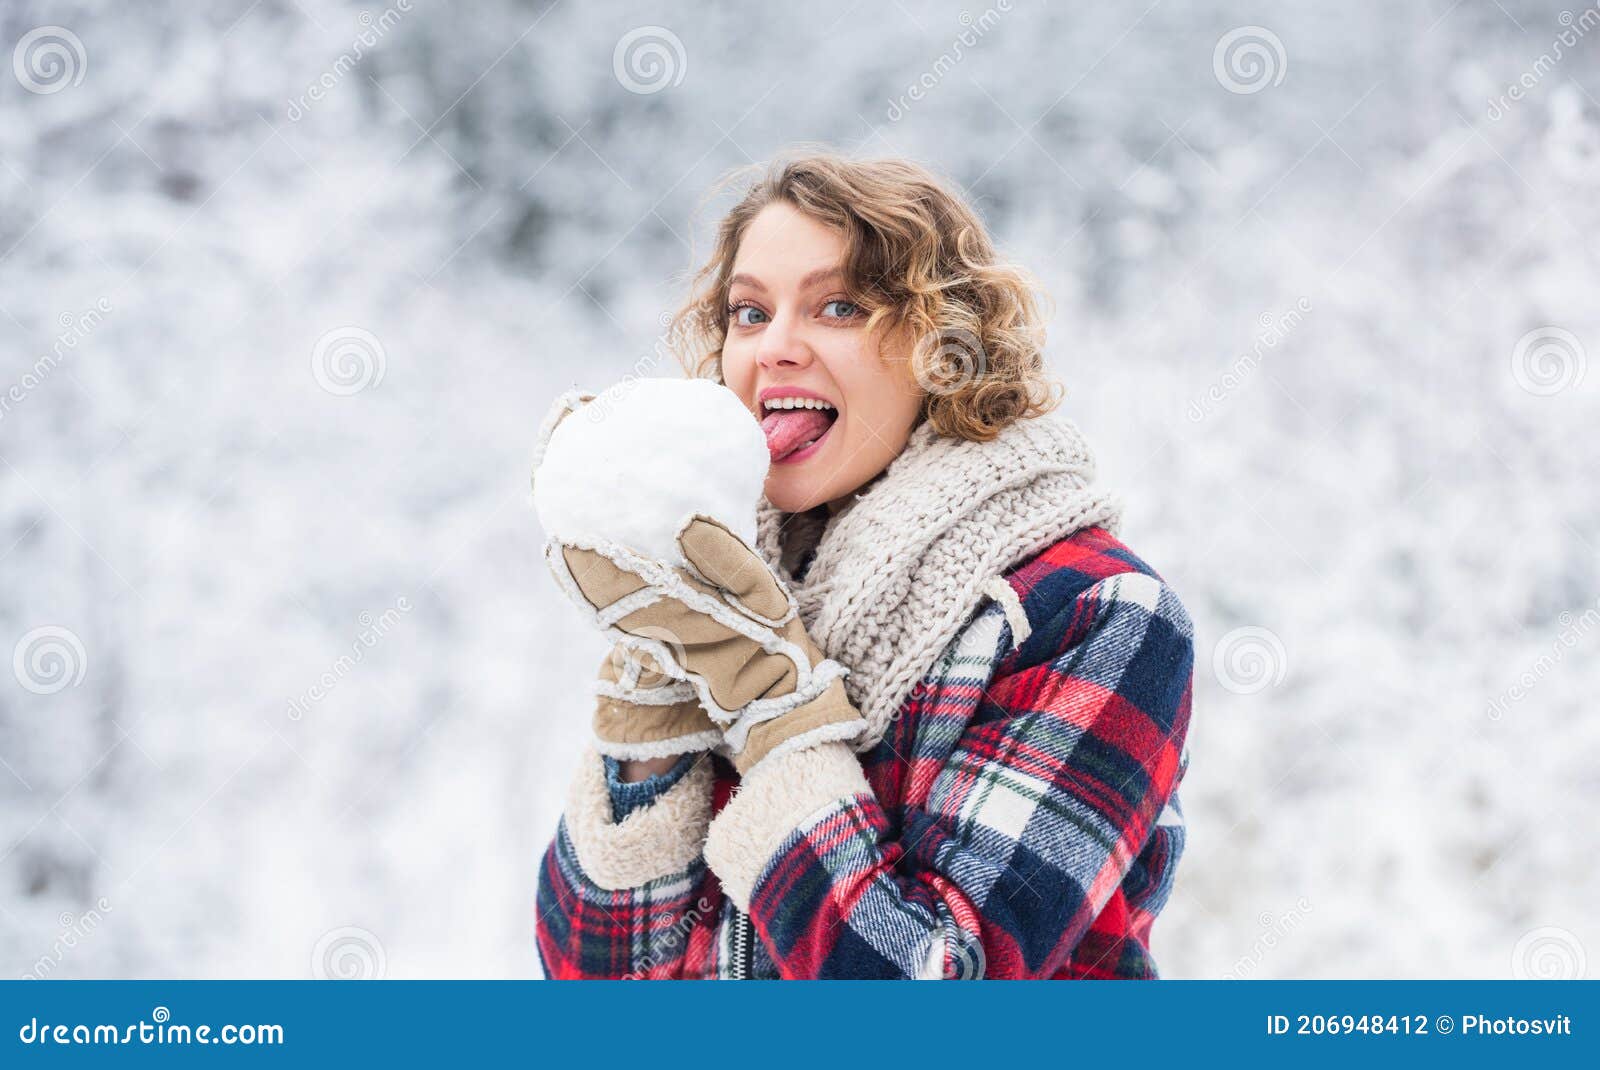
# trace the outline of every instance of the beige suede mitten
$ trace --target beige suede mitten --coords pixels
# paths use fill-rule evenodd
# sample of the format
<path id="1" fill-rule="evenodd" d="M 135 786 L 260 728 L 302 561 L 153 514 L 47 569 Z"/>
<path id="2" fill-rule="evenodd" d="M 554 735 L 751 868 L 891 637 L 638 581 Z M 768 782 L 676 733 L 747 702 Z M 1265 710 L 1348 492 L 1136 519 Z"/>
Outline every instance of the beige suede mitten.
<path id="1" fill-rule="evenodd" d="M 680 528 L 677 541 L 688 568 L 653 560 L 614 544 L 586 547 L 550 542 L 545 556 L 561 588 L 622 645 L 648 653 L 668 675 L 685 678 L 694 688 L 706 713 L 722 728 L 724 748 L 742 775 L 766 757 L 831 741 L 852 739 L 866 726 L 844 691 L 844 667 L 825 657 L 806 632 L 791 596 L 757 553 L 719 521 L 696 514 Z"/>
<path id="2" fill-rule="evenodd" d="M 664 675 L 647 653 L 619 644 L 613 646 L 603 661 L 595 687 L 596 703 L 593 718 L 594 741 L 598 753 L 620 759 L 647 759 L 710 750 L 722 741 L 722 729 L 705 714 L 693 685 Z"/>

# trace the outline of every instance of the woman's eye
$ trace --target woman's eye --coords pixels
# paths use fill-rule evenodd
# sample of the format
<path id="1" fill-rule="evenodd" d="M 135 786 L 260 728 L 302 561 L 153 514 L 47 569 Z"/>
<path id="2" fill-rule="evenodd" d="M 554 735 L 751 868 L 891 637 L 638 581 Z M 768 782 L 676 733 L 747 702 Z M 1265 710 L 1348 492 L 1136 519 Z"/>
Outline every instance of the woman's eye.
<path id="1" fill-rule="evenodd" d="M 737 325 L 744 326 L 752 326 L 765 322 L 765 312 L 752 305 L 739 305 L 731 308 L 730 314 Z"/>
<path id="2" fill-rule="evenodd" d="M 852 318 L 860 313 L 861 309 L 856 303 L 845 300 L 837 299 L 827 302 L 823 307 L 823 316 L 831 318 L 840 318 L 845 319 Z"/>

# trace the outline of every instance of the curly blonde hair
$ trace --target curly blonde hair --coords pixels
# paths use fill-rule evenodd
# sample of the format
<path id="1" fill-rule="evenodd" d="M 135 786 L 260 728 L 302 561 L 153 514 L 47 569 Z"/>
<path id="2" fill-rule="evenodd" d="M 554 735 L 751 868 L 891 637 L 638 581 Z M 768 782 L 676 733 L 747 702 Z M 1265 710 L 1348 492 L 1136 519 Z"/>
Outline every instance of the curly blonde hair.
<path id="1" fill-rule="evenodd" d="M 843 234 L 846 250 L 843 269 L 849 299 L 867 311 L 866 329 L 884 328 L 879 350 L 893 337 L 910 341 L 910 370 L 924 393 L 920 416 L 940 433 L 976 441 L 989 441 L 1011 422 L 1049 412 L 1059 403 L 1062 387 L 1048 377 L 1043 360 L 1042 292 L 1028 273 L 999 259 L 984 225 L 963 198 L 923 168 L 902 159 L 855 161 L 828 151 L 778 159 L 758 173 L 740 200 L 720 222 L 711 259 L 696 273 L 688 300 L 673 317 L 668 337 L 689 374 L 720 380 L 730 275 L 745 230 L 764 206 L 781 201 Z M 719 188 L 750 173 L 746 168 L 730 176 Z"/>

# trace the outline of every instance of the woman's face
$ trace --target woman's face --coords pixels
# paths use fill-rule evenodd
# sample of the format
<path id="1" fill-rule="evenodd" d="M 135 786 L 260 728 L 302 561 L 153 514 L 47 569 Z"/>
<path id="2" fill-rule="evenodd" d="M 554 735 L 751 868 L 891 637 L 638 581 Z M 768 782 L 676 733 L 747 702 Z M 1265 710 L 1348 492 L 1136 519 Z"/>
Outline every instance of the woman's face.
<path id="1" fill-rule="evenodd" d="M 782 201 L 764 207 L 746 228 L 731 271 L 727 335 L 722 352 L 723 379 L 763 425 L 772 459 L 766 483 L 767 499 L 786 512 L 799 512 L 823 503 L 838 505 L 884 469 L 905 447 L 919 412 L 922 392 L 909 372 L 908 354 L 893 341 L 879 350 L 879 333 L 865 331 L 866 312 L 847 300 L 841 269 L 846 248 L 841 234 Z"/>

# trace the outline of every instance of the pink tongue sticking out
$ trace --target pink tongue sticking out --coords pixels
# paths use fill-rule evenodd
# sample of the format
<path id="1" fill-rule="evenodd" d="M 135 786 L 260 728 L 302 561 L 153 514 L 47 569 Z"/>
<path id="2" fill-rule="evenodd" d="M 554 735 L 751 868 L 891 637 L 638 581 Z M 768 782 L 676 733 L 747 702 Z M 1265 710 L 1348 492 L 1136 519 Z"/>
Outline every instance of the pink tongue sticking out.
<path id="1" fill-rule="evenodd" d="M 823 411 L 812 409 L 775 410 L 764 417 L 761 423 L 772 461 L 780 460 L 806 443 L 818 438 L 828 429 L 832 421 Z"/>

